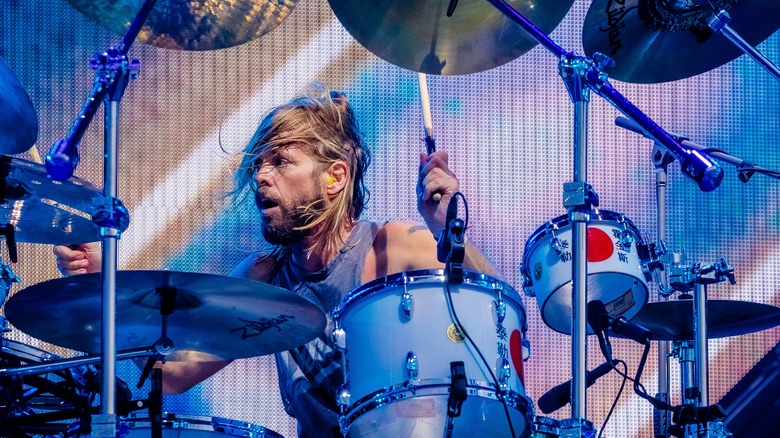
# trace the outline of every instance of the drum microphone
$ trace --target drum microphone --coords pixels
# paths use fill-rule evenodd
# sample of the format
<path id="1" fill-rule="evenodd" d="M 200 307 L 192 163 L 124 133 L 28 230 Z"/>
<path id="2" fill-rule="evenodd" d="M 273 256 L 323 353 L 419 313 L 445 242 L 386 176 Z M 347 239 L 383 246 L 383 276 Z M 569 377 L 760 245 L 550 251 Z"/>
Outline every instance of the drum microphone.
<path id="1" fill-rule="evenodd" d="M 444 227 L 437 241 L 437 260 L 442 263 L 447 263 L 451 249 L 450 238 L 450 234 L 452 223 L 457 217 L 458 210 L 457 207 L 457 200 L 455 196 L 451 197 L 447 207 Z"/>
<path id="2" fill-rule="evenodd" d="M 599 300 L 595 300 L 588 303 L 587 309 L 588 317 L 588 322 L 599 337 L 600 343 L 603 336 L 606 340 L 606 329 L 611 329 L 614 333 L 625 337 L 641 344 L 646 344 L 652 337 L 651 331 L 637 324 L 631 322 L 622 316 L 615 317 L 607 313 L 606 308 L 603 302 Z"/>
<path id="3" fill-rule="evenodd" d="M 467 382 L 464 363 L 463 361 L 454 361 L 450 363 L 451 375 L 450 393 L 448 399 L 448 406 L 447 417 L 452 418 L 460 416 L 463 402 L 467 399 Z"/>
<path id="4" fill-rule="evenodd" d="M 705 152 L 707 148 L 688 141 L 686 137 L 662 130 L 667 135 L 677 142 L 677 147 L 671 148 L 667 145 L 659 142 L 643 130 L 638 124 L 624 117 L 617 117 L 615 121 L 615 125 L 639 134 L 657 142 L 666 148 L 680 163 L 681 170 L 685 175 L 694 180 L 702 191 L 707 192 L 715 190 L 721 184 L 724 174 L 722 168 L 709 158 Z"/>
<path id="5" fill-rule="evenodd" d="M 58 181 L 62 181 L 66 180 L 72 176 L 80 160 L 77 142 L 70 141 L 67 139 L 61 139 L 54 143 L 54 144 L 45 158 L 45 166 L 48 176 L 52 179 Z"/>
<path id="6" fill-rule="evenodd" d="M 561 408 L 570 402 L 572 379 L 564 383 L 558 385 L 553 388 L 540 397 L 538 404 L 539 409 L 545 414 L 549 414 Z M 596 380 L 610 372 L 618 362 L 617 360 L 612 360 L 604 363 L 586 373 L 586 388 L 592 386 Z"/>

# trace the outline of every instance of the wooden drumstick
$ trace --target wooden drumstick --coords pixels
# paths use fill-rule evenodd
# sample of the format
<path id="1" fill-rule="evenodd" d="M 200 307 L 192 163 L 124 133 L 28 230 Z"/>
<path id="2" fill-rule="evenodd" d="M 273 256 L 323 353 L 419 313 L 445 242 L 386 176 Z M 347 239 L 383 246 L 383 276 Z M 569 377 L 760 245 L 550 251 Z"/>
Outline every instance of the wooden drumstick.
<path id="1" fill-rule="evenodd" d="M 33 161 L 38 164 L 43 164 L 43 162 L 35 145 L 32 145 L 28 151 Z"/>
<path id="2" fill-rule="evenodd" d="M 429 156 L 436 151 L 435 138 L 434 140 L 430 105 L 427 84 L 426 74 L 419 72 L 418 76 L 422 107 L 424 126 L 424 140 L 426 147 L 426 151 Z M 434 202 L 439 202 L 442 196 L 439 192 L 433 194 L 432 198 Z"/>

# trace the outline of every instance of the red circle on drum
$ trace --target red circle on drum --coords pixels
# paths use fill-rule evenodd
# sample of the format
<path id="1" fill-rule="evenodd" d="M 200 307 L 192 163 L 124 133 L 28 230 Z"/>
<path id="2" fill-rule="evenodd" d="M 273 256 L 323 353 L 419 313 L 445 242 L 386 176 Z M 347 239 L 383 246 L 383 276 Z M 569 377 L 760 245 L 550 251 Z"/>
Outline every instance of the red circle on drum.
<path id="1" fill-rule="evenodd" d="M 612 241 L 606 232 L 598 228 L 588 228 L 587 235 L 587 262 L 600 262 L 609 259 L 612 255 L 614 251 L 614 246 Z"/>
<path id="2" fill-rule="evenodd" d="M 515 329 L 510 335 L 509 342 L 509 346 L 512 363 L 521 383 L 525 385 L 524 375 L 523 356 L 522 336 L 519 330 Z"/>

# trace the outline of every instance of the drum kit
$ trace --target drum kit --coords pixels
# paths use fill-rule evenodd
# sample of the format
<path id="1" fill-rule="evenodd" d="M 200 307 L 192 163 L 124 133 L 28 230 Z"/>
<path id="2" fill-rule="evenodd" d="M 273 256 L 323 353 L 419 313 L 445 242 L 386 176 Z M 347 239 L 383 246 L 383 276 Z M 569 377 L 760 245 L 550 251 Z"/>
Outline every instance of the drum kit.
<path id="1" fill-rule="evenodd" d="M 506 64 L 540 44 L 555 55 L 575 109 L 574 181 L 564 186 L 564 205 L 569 212 L 540 226 L 527 241 L 521 269 L 525 294 L 536 298 L 544 322 L 553 330 L 572 336 L 572 380 L 565 401 L 572 404 L 572 418 L 560 421 L 535 415 L 533 401 L 525 394 L 523 364 L 530 354 L 525 308 L 517 291 L 500 280 L 476 272 L 460 272 L 455 282 L 450 269 L 406 272 L 381 278 L 352 291 L 334 312 L 333 343 L 344 351 L 344 383 L 338 395 L 343 433 L 349 436 L 453 436 L 590 437 L 595 431 L 585 416 L 585 337 L 596 333 L 603 348 L 609 335 L 631 337 L 625 326 L 638 327 L 659 345 L 659 373 L 667 367 L 664 350 L 671 340 L 681 364 L 683 406 L 669 406 L 667 377 L 659 376 L 659 395 L 647 398 L 656 409 L 676 414 L 674 427 L 665 416 L 655 436 L 729 437 L 707 397 L 707 339 L 757 332 L 780 324 L 780 309 L 764 304 L 706 299 L 706 285 L 733 279 L 733 268 L 723 259 L 708 265 L 689 261 L 663 244 L 665 168 L 674 158 L 703 191 L 716 189 L 723 172 L 710 157 L 737 165 L 746 179 L 756 172 L 776 177 L 775 173 L 720 152 L 712 153 L 662 129 L 612 87 L 602 69 L 617 61 L 613 77 L 630 82 L 651 83 L 685 78 L 716 68 L 745 52 L 780 80 L 778 69 L 752 47 L 779 29 L 780 4 L 771 0 L 594 1 L 588 12 L 582 39 L 589 58 L 567 52 L 547 36 L 567 14 L 574 0 L 542 1 L 383 2 L 369 9 L 360 0 L 328 0 L 336 16 L 358 42 L 385 61 L 421 74 L 421 90 L 425 103 L 424 75 L 463 75 Z M 0 105 L 8 109 L 0 127 L 1 228 L 12 262 L 16 262 L 16 242 L 64 245 L 103 239 L 103 273 L 51 280 L 25 288 L 6 301 L 11 284 L 19 281 L 8 264 L 2 263 L 2 296 L 9 321 L 24 333 L 87 355 L 68 359 L 3 337 L 0 358 L 0 431 L 15 436 L 47 435 L 160 436 L 161 429 L 195 430 L 241 436 L 279 436 L 266 428 L 222 418 L 161 413 L 160 374 L 150 368 L 159 360 L 206 362 L 260 356 L 300 346 L 324 332 L 326 317 L 315 305 L 291 292 L 262 283 L 206 274 L 165 271 L 116 271 L 116 240 L 129 224 L 127 211 L 116 196 L 118 104 L 140 65 L 126 56 L 134 41 L 183 50 L 210 50 L 239 45 L 278 27 L 298 2 L 232 1 L 229 8 L 207 1 L 143 1 L 94 2 L 68 0 L 78 11 L 116 32 L 127 32 L 120 46 L 97 55 L 92 63 L 97 73 L 93 89 L 67 137 L 54 145 L 44 164 L 11 157 L 31 149 L 38 136 L 38 119 L 30 98 L 4 61 L 0 58 Z M 656 143 L 659 242 L 649 244 L 626 215 L 598 208 L 598 196 L 586 180 L 587 105 L 591 89 L 628 116 L 627 124 Z M 101 103 L 106 103 L 106 152 L 104 193 L 72 174 L 79 160 L 78 142 Z M 115 377 L 115 360 L 147 358 L 143 381 L 151 375 L 153 388 L 147 400 L 132 400 Z M 587 316 L 592 303 L 603 303 L 603 322 Z M 435 149 L 429 115 L 424 122 L 428 151 Z M 445 333 L 447 338 L 433 344 L 420 333 Z M 662 300 L 651 302 L 650 279 L 657 283 Z M 459 319 L 454 309 L 472 309 Z M 100 411 L 93 407 L 99 385 Z M 664 300 L 678 291 L 683 300 Z M 149 409 L 148 417 L 136 415 L 139 409 Z"/>

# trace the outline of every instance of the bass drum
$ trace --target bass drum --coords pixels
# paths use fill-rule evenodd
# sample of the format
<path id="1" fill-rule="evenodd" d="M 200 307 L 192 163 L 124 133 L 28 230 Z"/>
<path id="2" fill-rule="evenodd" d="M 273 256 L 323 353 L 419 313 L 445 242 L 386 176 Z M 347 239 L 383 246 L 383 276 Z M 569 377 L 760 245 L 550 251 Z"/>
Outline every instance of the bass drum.
<path id="1" fill-rule="evenodd" d="M 611 211 L 594 209 L 590 214 L 587 236 L 587 301 L 599 300 L 604 302 L 608 313 L 614 316 L 622 316 L 632 319 L 648 301 L 648 285 L 642 266 L 643 261 L 638 249 L 644 242 L 636 226 L 622 214 Z M 572 225 L 567 215 L 562 215 L 539 227 L 527 241 L 520 270 L 524 280 L 524 291 L 529 296 L 535 296 L 544 322 L 555 331 L 570 335 L 572 314 Z M 592 334 L 592 330 L 588 327 L 588 333 Z"/>
<path id="2" fill-rule="evenodd" d="M 183 415 L 174 413 L 162 413 L 162 420 L 163 438 L 216 438 L 220 437 L 273 438 L 284 438 L 280 435 L 269 429 L 250 423 L 217 417 Z M 119 423 L 117 437 L 140 438 L 149 438 L 151 434 L 152 423 L 148 417 L 135 416 L 131 414 L 129 418 Z"/>
<path id="3" fill-rule="evenodd" d="M 345 351 L 345 383 L 339 394 L 344 413 L 341 418 L 342 431 L 349 437 L 445 436 L 448 419 L 448 400 L 452 384 L 451 363 L 461 361 L 464 365 L 467 395 L 458 416 L 451 420 L 455 436 L 484 437 L 510 437 L 509 417 L 516 436 L 525 437 L 530 432 L 534 404 L 525 396 L 523 362 L 527 355 L 525 310 L 518 293 L 505 283 L 483 274 L 465 271 L 462 284 L 449 284 L 443 270 L 409 271 L 378 279 L 360 287 L 348 295 L 334 314 L 334 344 Z M 450 299 L 460 324 L 456 324 L 450 308 Z M 477 348 L 465 339 L 462 328 L 470 336 Z M 497 392 L 494 375 L 501 390 Z"/>

